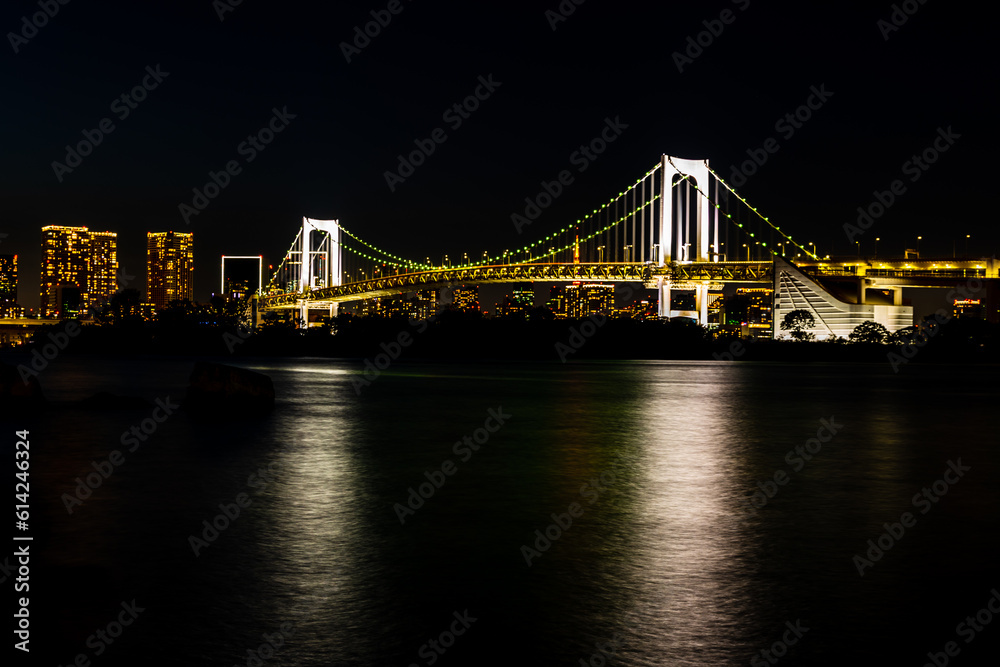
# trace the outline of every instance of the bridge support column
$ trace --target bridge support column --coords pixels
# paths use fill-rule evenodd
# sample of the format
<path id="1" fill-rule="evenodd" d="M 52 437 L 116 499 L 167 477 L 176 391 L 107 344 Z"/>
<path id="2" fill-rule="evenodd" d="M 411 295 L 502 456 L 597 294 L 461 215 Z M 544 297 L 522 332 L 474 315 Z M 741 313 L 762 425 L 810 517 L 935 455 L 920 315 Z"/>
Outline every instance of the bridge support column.
<path id="1" fill-rule="evenodd" d="M 658 313 L 661 318 L 670 318 L 671 294 L 671 289 L 669 280 L 665 280 L 662 278 L 659 279 L 659 302 Z"/>
<path id="2" fill-rule="evenodd" d="M 665 155 L 661 156 L 662 186 L 660 208 L 660 230 L 659 234 L 661 253 L 659 264 L 661 266 L 672 261 L 673 238 L 679 236 L 677 252 L 682 254 L 687 240 L 691 220 L 690 199 L 686 198 L 681 202 L 678 220 L 674 221 L 673 193 L 672 189 L 674 176 L 683 175 L 693 182 L 706 197 L 709 193 L 710 175 L 708 161 L 678 158 Z M 710 222 L 709 207 L 702 201 L 703 195 L 692 191 L 688 193 L 696 199 L 694 207 L 696 226 L 692 251 L 684 258 L 688 261 L 709 262 Z"/>
<path id="3" fill-rule="evenodd" d="M 699 284 L 696 289 L 696 308 L 699 314 L 699 324 L 703 326 L 707 324 L 708 305 L 709 295 L 709 285 L 705 284 Z"/>

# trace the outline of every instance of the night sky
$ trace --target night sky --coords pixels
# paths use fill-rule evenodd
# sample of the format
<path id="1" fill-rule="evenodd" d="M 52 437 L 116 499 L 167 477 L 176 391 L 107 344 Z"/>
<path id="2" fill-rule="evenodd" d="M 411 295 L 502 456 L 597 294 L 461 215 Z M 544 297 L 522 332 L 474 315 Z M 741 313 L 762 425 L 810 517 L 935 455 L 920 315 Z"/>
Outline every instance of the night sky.
<path id="1" fill-rule="evenodd" d="M 552 26 L 559 3 L 436 3 L 403 1 L 387 26 L 348 61 L 340 45 L 391 3 L 281 3 L 245 0 L 220 18 L 221 2 L 67 2 L 37 32 L 21 19 L 41 11 L 37 2 L 10 0 L 0 9 L 0 77 L 3 149 L 0 211 L 0 252 L 21 255 L 20 302 L 37 307 L 40 226 L 73 223 L 118 232 L 120 263 L 143 290 L 145 231 L 194 230 L 197 301 L 216 289 L 220 254 L 259 255 L 277 265 L 303 216 L 333 219 L 377 246 L 417 260 L 503 251 L 552 232 L 615 195 L 667 154 L 708 160 L 723 177 L 772 137 L 779 147 L 738 190 L 764 214 L 801 241 L 815 241 L 821 254 L 855 253 L 842 227 L 897 178 L 907 189 L 862 238 L 862 253 L 880 236 L 879 254 L 900 253 L 922 234 L 921 255 L 951 256 L 954 240 L 981 256 L 995 253 L 998 235 L 987 179 L 993 177 L 996 94 L 992 22 L 942 2 L 903 3 L 915 13 L 890 31 L 891 3 L 797 3 L 792 7 L 750 0 L 698 3 L 562 2 L 574 12 Z M 574 169 L 575 181 L 521 236 L 509 218 L 563 169 Z M 384 173 L 439 127 L 448 136 L 422 166 L 391 192 Z M 187 226 L 178 208 L 233 159 L 241 171 Z M 107 117 L 115 127 L 74 170 L 57 175 L 53 165 Z M 581 174 L 570 155 L 600 133 L 608 118 L 628 126 Z M 903 164 L 932 145 L 941 128 L 960 136 L 914 183 Z M 479 77 L 495 81 L 495 89 L 458 128 L 442 114 L 480 86 Z M 271 121 L 275 109 L 295 116 L 252 161 L 240 144 Z M 808 100 L 812 86 L 833 93 L 792 135 L 780 120 Z M 115 101 L 149 78 L 147 68 L 167 73 L 134 109 Z M 679 71 L 677 58 L 702 31 L 705 48 Z"/>

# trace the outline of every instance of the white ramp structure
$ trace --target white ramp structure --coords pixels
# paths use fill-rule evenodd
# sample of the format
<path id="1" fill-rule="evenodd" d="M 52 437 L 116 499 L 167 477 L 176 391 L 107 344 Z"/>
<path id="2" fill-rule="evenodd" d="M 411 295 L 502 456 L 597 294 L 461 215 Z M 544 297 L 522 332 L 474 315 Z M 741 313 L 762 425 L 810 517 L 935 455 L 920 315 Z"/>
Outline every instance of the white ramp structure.
<path id="1" fill-rule="evenodd" d="M 808 330 L 818 340 L 840 337 L 846 338 L 857 326 L 865 321 L 871 321 L 884 325 L 891 333 L 913 324 L 913 310 L 911 306 L 893 305 L 855 304 L 839 300 L 817 283 L 777 255 L 774 259 L 774 338 L 790 338 L 789 332 L 780 331 L 780 325 L 786 314 L 795 310 L 804 310 L 810 313 L 815 321 L 815 326 Z"/>

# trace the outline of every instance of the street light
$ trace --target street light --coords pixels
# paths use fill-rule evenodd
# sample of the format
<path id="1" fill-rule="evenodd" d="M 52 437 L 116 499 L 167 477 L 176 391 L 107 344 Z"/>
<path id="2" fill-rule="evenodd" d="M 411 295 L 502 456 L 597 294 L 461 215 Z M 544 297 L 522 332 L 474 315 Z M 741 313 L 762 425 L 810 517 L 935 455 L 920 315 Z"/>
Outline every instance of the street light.
<path id="1" fill-rule="evenodd" d="M 627 262 L 631 262 L 631 250 L 633 246 L 631 245 L 626 245 L 624 246 L 625 254 L 625 261 Z"/>
<path id="2" fill-rule="evenodd" d="M 808 245 L 811 245 L 813 248 L 813 253 L 812 253 L 815 258 L 816 254 L 816 247 L 815 243 L 811 242 L 809 242 Z"/>
<path id="3" fill-rule="evenodd" d="M 966 240 L 965 245 L 965 257 L 968 258 L 969 256 L 968 245 L 970 237 L 971 236 L 967 234 L 965 237 Z"/>
<path id="4" fill-rule="evenodd" d="M 917 259 L 919 259 L 920 253 L 920 241 L 922 240 L 922 236 L 917 236 L 917 249 L 916 247 L 917 255 Z"/>
<path id="5" fill-rule="evenodd" d="M 878 259 L 877 258 L 877 243 L 879 242 L 880 238 L 876 236 L 875 241 L 874 258 Z"/>
<path id="6" fill-rule="evenodd" d="M 603 251 L 606 247 L 602 245 L 603 246 L 598 246 L 597 249 L 599 253 L 599 262 L 597 263 L 603 263 Z"/>
<path id="7" fill-rule="evenodd" d="M 750 250 L 749 246 L 745 243 L 743 245 L 744 248 L 747 248 L 747 259 L 746 261 L 750 262 Z"/>
<path id="8" fill-rule="evenodd" d="M 860 243 L 859 241 L 855 241 L 855 242 L 857 249 L 857 256 L 860 261 Z"/>

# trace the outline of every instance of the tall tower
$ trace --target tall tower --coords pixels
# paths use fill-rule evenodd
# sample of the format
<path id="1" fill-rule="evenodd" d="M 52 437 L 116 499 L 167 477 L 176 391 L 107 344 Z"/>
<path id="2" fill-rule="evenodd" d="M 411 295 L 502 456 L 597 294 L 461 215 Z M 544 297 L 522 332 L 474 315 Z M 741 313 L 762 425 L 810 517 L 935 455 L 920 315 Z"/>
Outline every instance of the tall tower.
<path id="1" fill-rule="evenodd" d="M 87 227 L 77 227 L 50 225 L 42 228 L 41 285 L 41 312 L 43 317 L 63 317 L 79 315 L 108 298 L 116 290 L 117 256 L 117 235 L 112 232 L 90 232 Z"/>
<path id="2" fill-rule="evenodd" d="M 117 252 L 117 234 L 112 232 L 90 232 L 90 250 L 87 260 L 88 265 L 87 280 L 87 291 L 86 308 L 96 305 L 111 297 L 117 289 L 117 271 L 118 267 Z"/>
<path id="3" fill-rule="evenodd" d="M 53 317 L 81 313 L 85 308 L 84 304 L 87 287 L 87 262 L 86 258 L 89 253 L 89 233 L 87 227 L 71 227 L 50 225 L 42 228 L 41 286 L 41 313 L 43 317 Z"/>
<path id="4" fill-rule="evenodd" d="M 171 300 L 193 300 L 193 233 L 169 232 L 147 232 L 147 301 L 153 303 L 156 309 L 163 309 Z"/>

